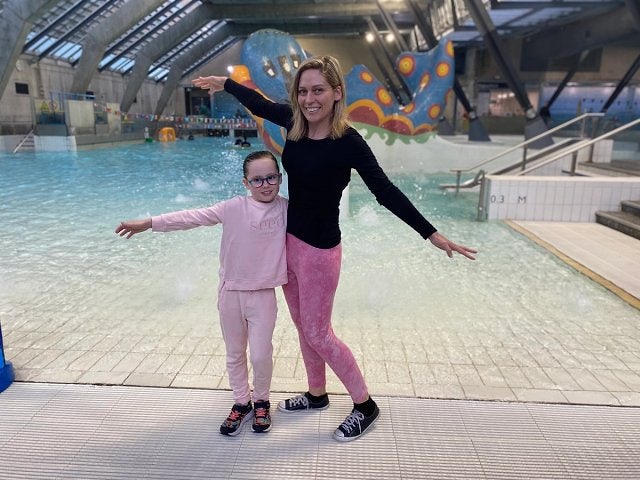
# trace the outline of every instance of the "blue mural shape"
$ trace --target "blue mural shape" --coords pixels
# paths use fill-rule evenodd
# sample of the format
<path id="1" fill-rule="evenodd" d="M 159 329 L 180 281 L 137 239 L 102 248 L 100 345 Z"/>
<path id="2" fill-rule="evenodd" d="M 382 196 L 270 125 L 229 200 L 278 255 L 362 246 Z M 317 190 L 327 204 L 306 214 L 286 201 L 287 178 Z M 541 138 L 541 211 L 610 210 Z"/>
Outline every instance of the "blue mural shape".
<path id="1" fill-rule="evenodd" d="M 274 102 L 283 103 L 288 102 L 288 93 L 298 68 L 307 55 L 295 39 L 288 34 L 277 30 L 267 29 L 255 32 L 246 39 L 240 56 L 242 63 L 249 68 L 252 80 L 261 93 Z"/>
<path id="2" fill-rule="evenodd" d="M 396 70 L 412 93 L 411 102 L 406 105 L 400 105 L 388 91 L 364 65 L 356 65 L 345 78 L 347 85 L 347 103 L 351 121 L 382 127 L 386 130 L 402 135 L 414 136 L 433 131 L 437 126 L 445 108 L 447 97 L 452 90 L 454 76 L 453 47 L 451 42 L 444 41 L 428 52 L 404 52 L 396 58 Z"/>
<path id="3" fill-rule="evenodd" d="M 452 94 L 454 75 L 454 63 L 453 46 L 450 41 L 443 40 L 429 52 L 403 52 L 396 59 L 396 71 L 400 74 L 411 91 L 411 101 L 406 105 L 399 104 L 391 93 L 381 84 L 367 67 L 360 64 L 355 66 L 345 76 L 347 109 L 350 121 L 358 127 L 377 129 L 381 134 L 387 135 L 387 144 L 399 139 L 406 141 L 425 141 L 424 136 L 435 131 L 444 110 L 448 96 Z M 280 103 L 287 102 L 289 88 L 301 63 L 309 56 L 292 36 L 279 30 L 267 29 L 255 32 L 245 41 L 241 54 L 241 64 L 234 67 L 231 77 L 239 83 L 256 90 L 271 100 Z M 274 153 L 281 154 L 286 133 L 281 127 L 255 117 L 264 144 Z"/>

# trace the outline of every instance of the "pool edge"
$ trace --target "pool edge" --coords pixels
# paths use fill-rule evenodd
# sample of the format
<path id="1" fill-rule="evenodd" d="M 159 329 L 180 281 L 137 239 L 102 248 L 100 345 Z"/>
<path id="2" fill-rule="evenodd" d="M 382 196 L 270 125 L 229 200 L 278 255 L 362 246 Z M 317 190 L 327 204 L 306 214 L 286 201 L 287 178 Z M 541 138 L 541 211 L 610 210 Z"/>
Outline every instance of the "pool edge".
<path id="1" fill-rule="evenodd" d="M 512 229 L 526 237 L 538 245 L 544 248 L 570 266 L 576 270 L 610 291 L 636 309 L 640 310 L 640 299 L 620 287 L 591 269 L 587 266 L 577 261 L 548 242 L 539 237 L 524 227 L 511 220 L 504 220 L 504 223 Z"/>

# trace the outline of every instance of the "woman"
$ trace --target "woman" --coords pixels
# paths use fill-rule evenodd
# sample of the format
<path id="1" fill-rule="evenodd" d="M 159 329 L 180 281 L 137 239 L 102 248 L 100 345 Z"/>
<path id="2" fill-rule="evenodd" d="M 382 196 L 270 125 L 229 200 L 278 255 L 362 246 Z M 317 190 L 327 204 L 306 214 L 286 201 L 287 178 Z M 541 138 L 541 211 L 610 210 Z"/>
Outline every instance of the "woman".
<path id="1" fill-rule="evenodd" d="M 351 169 L 355 169 L 378 201 L 451 258 L 455 251 L 472 260 L 477 250 L 456 244 L 443 236 L 422 216 L 406 197 L 386 176 L 365 141 L 347 122 L 345 81 L 338 61 L 329 55 L 311 58 L 302 63 L 295 77 L 290 94 L 290 105 L 271 102 L 258 93 L 237 83 L 225 76 L 201 77 L 193 81 L 194 85 L 215 92 L 223 89 L 232 94 L 255 115 L 286 128 L 287 137 L 282 156 L 283 165 L 288 174 L 289 198 L 286 240 L 288 281 L 283 290 L 293 321 L 297 328 L 308 379 L 309 392 L 278 403 L 278 408 L 283 413 L 326 408 L 330 405 L 326 390 L 325 365 L 329 365 L 348 390 L 355 407 L 333 434 L 337 441 L 350 441 L 359 438 L 379 417 L 379 408 L 370 396 L 362 374 L 350 349 L 336 337 L 331 326 L 331 314 L 341 266 L 341 238 L 338 220 L 341 193 L 350 181 Z"/>

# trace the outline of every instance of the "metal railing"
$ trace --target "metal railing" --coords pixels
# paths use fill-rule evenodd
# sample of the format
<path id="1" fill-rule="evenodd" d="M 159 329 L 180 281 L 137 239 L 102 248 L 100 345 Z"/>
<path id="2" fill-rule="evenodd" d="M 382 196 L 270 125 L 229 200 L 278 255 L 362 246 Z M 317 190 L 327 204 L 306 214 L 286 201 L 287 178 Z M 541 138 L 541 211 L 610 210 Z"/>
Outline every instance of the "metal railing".
<path id="1" fill-rule="evenodd" d="M 640 124 L 640 117 L 617 128 L 588 141 L 582 142 L 559 154 L 551 157 L 538 164 L 535 165 L 516 174 L 516 176 L 525 175 L 534 171 L 537 169 L 550 164 L 570 154 L 572 155 L 572 161 L 570 171 L 571 176 L 575 175 L 575 172 L 577 164 L 577 154 L 579 150 L 589 147 L 590 149 L 589 162 L 592 159 L 593 145 L 598 142 L 609 138 L 621 132 Z"/>
<path id="2" fill-rule="evenodd" d="M 520 149 L 523 149 L 522 159 L 520 163 L 522 171 L 526 170 L 527 162 L 531 160 L 527 158 L 527 152 L 530 145 L 540 140 L 569 127 L 579 122 L 582 122 L 580 129 L 579 138 L 585 138 L 586 134 L 586 121 L 591 118 L 604 116 L 604 113 L 585 113 L 571 120 L 509 148 L 502 152 L 471 167 L 465 168 L 453 168 L 449 170 L 456 174 L 455 192 L 458 193 L 461 187 L 461 179 L 462 173 L 472 172 L 509 154 Z M 477 183 L 469 186 L 475 186 Z"/>
<path id="3" fill-rule="evenodd" d="M 570 176 L 575 176 L 577 164 L 577 156 L 579 151 L 585 148 L 590 148 L 588 161 L 592 161 L 593 147 L 596 143 L 614 136 L 637 125 L 640 125 L 640 117 L 615 129 L 607 132 L 589 140 L 584 140 L 557 154 L 552 156 L 533 166 L 519 172 L 514 176 L 519 176 L 526 175 L 540 168 L 567 157 L 567 155 L 572 155 L 572 160 L 569 172 Z M 487 204 L 486 175 L 483 169 L 478 174 L 480 189 L 477 211 L 477 220 L 481 221 L 487 219 Z"/>

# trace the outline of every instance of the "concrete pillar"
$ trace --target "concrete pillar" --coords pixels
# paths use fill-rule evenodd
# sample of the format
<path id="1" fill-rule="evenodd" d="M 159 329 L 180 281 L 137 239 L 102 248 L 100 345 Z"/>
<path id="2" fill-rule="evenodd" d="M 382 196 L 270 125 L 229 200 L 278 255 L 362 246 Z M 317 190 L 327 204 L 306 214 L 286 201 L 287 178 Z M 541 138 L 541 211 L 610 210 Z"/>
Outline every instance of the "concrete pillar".
<path id="1" fill-rule="evenodd" d="M 480 0 L 464 0 L 477 29 L 482 35 L 487 48 L 498 65 L 506 81 L 524 112 L 526 120 L 525 131 L 525 138 L 529 139 L 544 133 L 547 129 L 544 120 L 537 114 L 530 101 L 523 83 L 520 79 L 518 73 L 506 53 L 496 28 Z M 553 144 L 552 137 L 548 136 L 540 139 L 529 146 L 532 148 L 543 148 Z"/>
<path id="2" fill-rule="evenodd" d="M 633 24 L 634 24 L 637 31 L 640 31 L 640 0 L 625 0 L 625 3 L 630 14 L 633 20 Z"/>
<path id="3" fill-rule="evenodd" d="M 640 68 L 640 55 L 638 55 L 635 60 L 632 64 L 619 82 L 611 95 L 607 100 L 603 106 L 600 112 L 606 113 L 607 111 L 622 91 L 629 83 L 632 80 L 636 73 Z"/>
<path id="4" fill-rule="evenodd" d="M 551 124 L 550 108 L 560 95 L 568 83 L 577 71 L 581 63 L 587 58 L 589 51 L 585 49 L 578 57 L 573 65 L 567 72 L 565 76 L 561 81 L 554 92 L 544 105 L 539 109 L 539 113 L 549 128 Z"/>
<path id="5" fill-rule="evenodd" d="M 71 89 L 72 92 L 81 93 L 86 92 L 108 45 L 114 40 L 124 33 L 162 4 L 165 0 L 129 0 L 120 7 L 116 12 L 105 18 L 94 28 L 89 31 L 82 44 L 82 54 L 78 62 Z"/>
<path id="6" fill-rule="evenodd" d="M 161 115 L 179 83 L 186 68 L 212 51 L 216 46 L 222 42 L 228 37 L 238 33 L 236 28 L 225 24 L 204 40 L 188 50 L 177 58 L 173 63 L 169 72 L 154 113 L 156 115 Z"/>
<path id="7" fill-rule="evenodd" d="M 465 0 L 466 5 L 478 31 L 482 34 L 486 46 L 493 58 L 502 72 L 505 79 L 528 118 L 533 118 L 535 113 L 522 83 L 514 66 L 506 54 L 496 28 L 481 2 L 478 0 Z"/>
<path id="8" fill-rule="evenodd" d="M 0 98 L 3 95 L 18 58 L 22 51 L 27 36 L 33 25 L 39 18 L 61 0 L 6 0 L 0 19 L 0 52 Z"/>
<path id="9" fill-rule="evenodd" d="M 174 47 L 194 32 L 215 18 L 215 7 L 211 4 L 202 4 L 193 10 L 171 28 L 164 32 L 142 49 L 136 57 L 135 64 L 126 87 L 120 106 L 121 112 L 128 112 L 138 92 L 144 81 L 153 62 L 159 58 L 165 53 Z"/>

